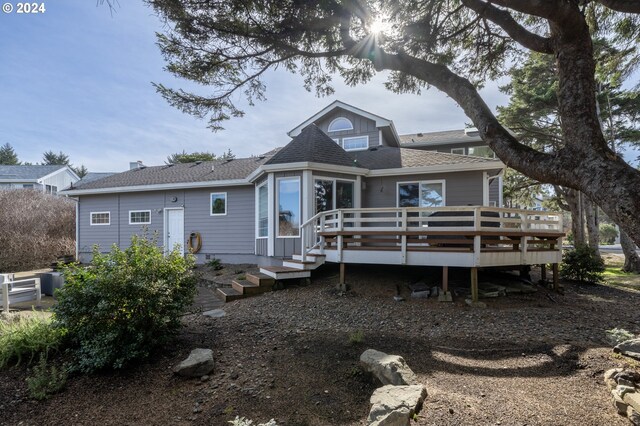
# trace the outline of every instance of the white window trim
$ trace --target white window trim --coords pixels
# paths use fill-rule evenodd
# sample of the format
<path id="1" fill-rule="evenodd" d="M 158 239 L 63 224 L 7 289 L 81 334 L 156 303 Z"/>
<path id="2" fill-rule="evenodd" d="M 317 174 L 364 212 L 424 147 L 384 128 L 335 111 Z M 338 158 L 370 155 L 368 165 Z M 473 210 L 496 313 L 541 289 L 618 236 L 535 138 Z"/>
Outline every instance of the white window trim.
<path id="1" fill-rule="evenodd" d="M 129 210 L 129 225 L 138 225 L 151 224 L 151 210 Z M 149 213 L 149 221 L 145 222 L 133 222 L 131 221 L 132 213 Z"/>
<path id="2" fill-rule="evenodd" d="M 90 226 L 108 226 L 110 225 L 110 211 L 100 211 L 96 212 L 90 212 Z M 107 214 L 109 219 L 109 221 L 106 223 L 93 223 L 93 215 L 96 214 Z"/>
<path id="3" fill-rule="evenodd" d="M 263 236 L 259 236 L 259 223 L 260 219 L 259 214 L 259 191 L 261 187 L 266 187 L 268 182 L 267 181 L 257 186 L 255 190 L 255 219 L 256 217 L 255 226 L 256 224 L 255 233 L 255 239 L 268 239 L 270 230 L 268 225 L 269 211 L 269 207 L 268 186 L 267 189 L 267 235 Z"/>
<path id="4" fill-rule="evenodd" d="M 275 216 L 276 234 L 276 238 L 284 239 L 291 238 L 300 238 L 300 226 L 298 229 L 298 236 L 280 236 L 279 231 L 279 189 L 280 181 L 285 180 L 297 180 L 298 184 L 299 202 L 299 215 L 301 215 L 302 208 L 301 203 L 302 199 L 301 188 L 301 180 L 299 176 L 292 176 L 288 177 L 284 177 L 276 178 L 275 193 L 275 204 L 274 208 L 277 207 L 276 218 Z M 299 224 L 302 225 L 302 223 Z"/>
<path id="5" fill-rule="evenodd" d="M 228 211 L 228 199 L 227 192 L 212 192 L 214 193 L 210 193 L 209 202 L 209 210 L 210 216 L 226 216 Z M 213 205 L 212 200 L 212 196 L 214 195 L 224 195 L 225 205 L 225 209 L 224 213 L 213 213 L 212 210 Z"/>
<path id="6" fill-rule="evenodd" d="M 331 138 L 340 146 L 341 146 L 340 138 Z"/>
<path id="7" fill-rule="evenodd" d="M 396 182 L 396 207 L 400 209 L 399 202 L 399 186 L 403 184 L 416 184 L 420 185 L 425 184 L 430 184 L 437 183 L 442 184 L 442 189 L 443 207 L 447 206 L 446 189 L 446 180 L 442 179 L 442 180 L 411 181 Z M 420 208 L 422 207 L 417 207 Z"/>
<path id="8" fill-rule="evenodd" d="M 356 206 L 356 180 L 340 178 L 323 176 L 313 176 L 314 202 L 314 215 L 320 212 L 315 211 L 317 207 L 317 204 L 315 198 L 315 182 L 319 180 L 322 181 L 332 181 L 332 190 L 335 195 L 336 192 L 336 182 L 340 181 L 352 183 L 354 191 L 353 196 L 354 197 L 353 202 L 354 206 Z M 336 204 L 337 200 L 334 195 L 332 209 L 333 210 L 337 209 Z"/>
<path id="9" fill-rule="evenodd" d="M 451 148 L 451 154 L 465 155 L 465 148 L 463 147 L 461 148 Z M 456 151 L 462 151 L 461 153 L 459 152 L 453 152 Z"/>
<path id="10" fill-rule="evenodd" d="M 359 136 L 349 137 L 342 138 L 342 146 L 345 151 L 356 151 L 365 150 L 369 148 L 369 136 L 367 135 L 363 135 Z M 351 140 L 356 139 L 360 139 L 362 138 L 366 138 L 366 147 L 362 148 L 358 148 L 350 149 L 345 148 L 345 142 Z"/>
<path id="11" fill-rule="evenodd" d="M 331 121 L 328 127 L 328 132 L 332 132 L 332 133 L 336 132 L 352 130 L 354 129 L 352 121 L 345 117 L 341 116 L 339 117 L 337 117 Z M 340 120 L 342 119 L 346 120 L 349 122 L 351 127 L 347 129 L 333 130 L 331 130 L 331 128 L 336 121 Z"/>

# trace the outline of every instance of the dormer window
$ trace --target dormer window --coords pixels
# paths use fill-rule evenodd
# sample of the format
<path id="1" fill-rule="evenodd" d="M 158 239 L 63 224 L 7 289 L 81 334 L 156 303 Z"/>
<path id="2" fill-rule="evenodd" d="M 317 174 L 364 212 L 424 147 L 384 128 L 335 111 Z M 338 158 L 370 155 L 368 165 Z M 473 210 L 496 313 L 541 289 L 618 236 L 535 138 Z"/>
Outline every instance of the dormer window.
<path id="1" fill-rule="evenodd" d="M 349 119 L 343 117 L 339 117 L 335 119 L 329 124 L 328 131 L 331 132 L 335 132 L 349 130 L 353 130 L 353 125 Z"/>

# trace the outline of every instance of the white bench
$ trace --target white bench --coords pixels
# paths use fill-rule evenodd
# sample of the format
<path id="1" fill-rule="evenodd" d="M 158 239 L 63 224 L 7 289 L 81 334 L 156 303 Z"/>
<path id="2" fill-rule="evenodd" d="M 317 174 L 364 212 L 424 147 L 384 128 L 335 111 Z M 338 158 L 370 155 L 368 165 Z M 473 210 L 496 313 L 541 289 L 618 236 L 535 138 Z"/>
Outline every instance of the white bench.
<path id="1" fill-rule="evenodd" d="M 20 280 L 14 280 L 13 274 L 0 274 L 0 303 L 2 304 L 4 312 L 9 312 L 10 304 L 36 300 L 36 306 L 40 306 L 41 302 L 41 287 L 40 278 L 32 278 Z"/>

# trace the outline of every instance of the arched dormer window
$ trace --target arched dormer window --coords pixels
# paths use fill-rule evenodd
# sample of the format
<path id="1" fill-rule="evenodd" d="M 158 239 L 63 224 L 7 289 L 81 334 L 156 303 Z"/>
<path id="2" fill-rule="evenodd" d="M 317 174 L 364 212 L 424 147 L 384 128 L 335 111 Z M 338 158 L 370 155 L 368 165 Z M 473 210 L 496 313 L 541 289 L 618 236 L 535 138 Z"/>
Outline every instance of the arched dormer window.
<path id="1" fill-rule="evenodd" d="M 343 117 L 339 117 L 337 118 L 336 118 L 329 124 L 328 129 L 329 132 L 334 132 L 347 130 L 351 130 L 353 129 L 353 125 L 349 119 Z"/>

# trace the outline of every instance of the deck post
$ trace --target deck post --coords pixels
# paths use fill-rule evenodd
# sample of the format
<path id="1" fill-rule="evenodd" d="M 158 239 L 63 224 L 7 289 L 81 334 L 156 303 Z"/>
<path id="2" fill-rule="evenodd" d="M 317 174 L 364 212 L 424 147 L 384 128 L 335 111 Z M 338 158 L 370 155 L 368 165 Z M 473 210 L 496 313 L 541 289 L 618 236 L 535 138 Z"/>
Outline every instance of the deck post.
<path id="1" fill-rule="evenodd" d="M 346 291 L 347 289 L 345 281 L 345 263 L 340 262 L 339 267 L 339 281 L 338 290 L 341 291 Z"/>
<path id="2" fill-rule="evenodd" d="M 438 296 L 438 300 L 441 302 L 451 302 L 452 298 L 451 294 L 448 289 L 448 266 L 443 266 L 442 277 L 442 289 L 439 295 Z"/>
<path id="3" fill-rule="evenodd" d="M 552 266 L 553 283 L 553 287 L 554 291 L 559 292 L 560 288 L 559 283 L 559 270 L 558 263 L 553 263 Z"/>
<path id="4" fill-rule="evenodd" d="M 542 285 L 546 285 L 547 274 L 546 271 L 546 264 L 542 264 L 541 266 L 540 264 L 541 276 L 540 280 L 542 284 Z"/>
<path id="5" fill-rule="evenodd" d="M 476 304 L 479 300 L 478 287 L 478 280 L 477 267 L 472 267 L 470 273 L 471 271 L 471 292 L 472 302 Z"/>

